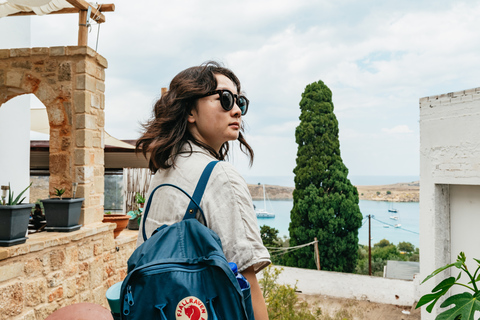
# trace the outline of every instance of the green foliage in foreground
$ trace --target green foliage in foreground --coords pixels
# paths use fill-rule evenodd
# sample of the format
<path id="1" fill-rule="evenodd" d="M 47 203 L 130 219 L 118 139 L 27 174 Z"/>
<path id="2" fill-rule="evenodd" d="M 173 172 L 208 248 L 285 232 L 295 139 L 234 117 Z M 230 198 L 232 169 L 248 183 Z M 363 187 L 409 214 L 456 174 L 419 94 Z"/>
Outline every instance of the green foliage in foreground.
<path id="1" fill-rule="evenodd" d="M 384 238 L 377 243 L 373 245 L 372 252 L 372 275 L 382 277 L 384 268 L 388 260 L 401 261 L 419 261 L 419 249 L 414 247 L 414 245 L 408 242 L 401 242 L 396 246 Z M 355 273 L 360 274 L 368 274 L 368 246 L 362 245 L 360 244 L 358 249 L 359 255 L 358 261 Z"/>
<path id="2" fill-rule="evenodd" d="M 321 80 L 307 85 L 300 101 L 300 123 L 296 129 L 295 136 L 298 145 L 295 172 L 295 189 L 293 193 L 293 207 L 291 211 L 291 221 L 289 227 L 290 243 L 292 247 L 312 242 L 316 236 L 319 243 L 319 253 L 322 270 L 342 272 L 351 272 L 355 270 L 358 253 L 358 232 L 363 218 L 358 205 L 359 201 L 358 192 L 347 177 L 348 171 L 340 155 L 340 148 L 338 122 L 335 116 L 331 90 Z M 312 246 L 308 246 L 294 251 L 285 255 L 286 265 L 295 267 L 316 269 L 314 250 Z"/>
<path id="3" fill-rule="evenodd" d="M 295 292 L 297 288 L 286 285 L 281 285 L 277 284 L 278 278 L 283 269 L 270 266 L 263 270 L 263 278 L 259 281 L 260 285 L 263 289 L 263 294 L 268 310 L 269 320 L 317 320 L 319 315 L 321 314 L 321 310 L 317 309 L 315 315 L 310 311 L 306 302 L 300 302 Z"/>
<path id="4" fill-rule="evenodd" d="M 457 258 L 456 262 L 447 265 L 436 270 L 423 280 L 422 284 L 443 271 L 449 268 L 454 267 L 460 269 L 459 276 L 446 278 L 435 287 L 430 294 L 425 294 L 419 301 L 416 308 L 429 304 L 425 309 L 430 313 L 439 299 L 449 291 L 452 286 L 457 285 L 465 287 L 468 291 L 450 296 L 440 306 L 440 308 L 450 308 L 438 314 L 436 319 L 441 320 L 445 320 L 449 319 L 454 320 L 474 320 L 474 315 L 476 311 L 480 311 L 480 291 L 476 283 L 480 281 L 480 260 L 474 259 L 478 265 L 472 276 L 465 263 L 466 257 L 462 251 Z M 459 282 L 462 273 L 466 274 L 468 283 L 467 285 Z"/>

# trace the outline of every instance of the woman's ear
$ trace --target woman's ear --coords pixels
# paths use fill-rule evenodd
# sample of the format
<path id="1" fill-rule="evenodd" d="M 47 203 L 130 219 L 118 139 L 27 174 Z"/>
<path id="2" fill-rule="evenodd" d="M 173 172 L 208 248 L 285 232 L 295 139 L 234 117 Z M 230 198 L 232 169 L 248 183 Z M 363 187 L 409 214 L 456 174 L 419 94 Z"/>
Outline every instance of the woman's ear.
<path id="1" fill-rule="evenodd" d="M 192 109 L 189 113 L 189 114 L 187 119 L 188 123 L 195 123 L 196 121 L 196 114 L 195 110 Z"/>

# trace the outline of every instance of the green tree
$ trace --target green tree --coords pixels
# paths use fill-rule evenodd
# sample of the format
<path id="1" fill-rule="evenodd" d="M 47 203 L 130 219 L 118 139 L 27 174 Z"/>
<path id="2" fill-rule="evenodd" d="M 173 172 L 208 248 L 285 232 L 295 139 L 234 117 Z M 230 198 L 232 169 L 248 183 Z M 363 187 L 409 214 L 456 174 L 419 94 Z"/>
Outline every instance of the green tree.
<path id="1" fill-rule="evenodd" d="M 415 249 L 414 245 L 409 242 L 400 242 L 397 246 L 399 251 L 401 251 L 410 254 L 414 252 L 415 250 Z"/>
<path id="2" fill-rule="evenodd" d="M 362 216 L 358 204 L 358 191 L 347 178 L 348 170 L 341 159 L 338 135 L 338 123 L 333 111 L 332 94 L 330 90 L 321 80 L 307 86 L 302 96 L 300 104 L 301 113 L 299 125 L 296 129 L 296 141 L 298 145 L 295 173 L 295 189 L 293 193 L 293 208 L 291 212 L 291 220 L 289 228 L 291 247 L 311 242 L 317 237 L 319 245 L 320 262 L 323 270 L 329 270 L 343 272 L 354 272 L 357 263 L 358 249 L 358 230 L 361 226 Z M 300 267 L 315 268 L 314 253 L 313 245 L 290 252 L 286 258 L 286 265 Z"/>
<path id="3" fill-rule="evenodd" d="M 260 233 L 263 244 L 267 247 L 280 247 L 280 241 L 278 237 L 278 235 L 279 231 L 275 228 L 266 225 L 262 225 L 260 228 Z"/>

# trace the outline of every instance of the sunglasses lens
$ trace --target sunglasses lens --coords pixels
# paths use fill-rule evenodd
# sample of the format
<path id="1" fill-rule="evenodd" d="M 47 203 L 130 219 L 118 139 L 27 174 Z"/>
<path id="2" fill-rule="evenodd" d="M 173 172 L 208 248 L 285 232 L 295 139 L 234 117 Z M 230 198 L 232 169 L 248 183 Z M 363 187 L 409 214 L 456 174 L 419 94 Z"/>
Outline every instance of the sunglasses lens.
<path id="1" fill-rule="evenodd" d="M 242 115 L 245 115 L 246 112 L 248 107 L 248 100 L 243 96 L 238 96 L 237 101 L 237 105 L 239 106 Z"/>
<path id="2" fill-rule="evenodd" d="M 227 91 L 223 91 L 221 95 L 221 104 L 223 108 L 227 111 L 229 111 L 232 109 L 234 102 L 234 98 L 231 93 Z"/>

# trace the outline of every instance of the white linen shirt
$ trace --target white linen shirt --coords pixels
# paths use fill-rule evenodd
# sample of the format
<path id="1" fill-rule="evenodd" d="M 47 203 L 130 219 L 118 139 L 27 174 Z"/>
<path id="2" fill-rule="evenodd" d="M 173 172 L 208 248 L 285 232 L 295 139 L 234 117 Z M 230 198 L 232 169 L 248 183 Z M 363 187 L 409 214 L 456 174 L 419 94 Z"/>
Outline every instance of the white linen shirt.
<path id="1" fill-rule="evenodd" d="M 251 196 L 245 181 L 231 163 L 220 161 L 214 168 L 207 184 L 200 206 L 204 212 L 208 227 L 217 233 L 222 243 L 223 251 L 228 262 L 236 262 L 239 273 L 253 265 L 256 273 L 270 264 L 270 256 L 261 239 Z M 178 186 L 192 196 L 199 179 L 207 164 L 216 159 L 202 148 L 191 143 L 192 154 L 188 153 L 191 149 L 187 143 L 182 149 L 183 153 L 177 155 L 175 167 L 158 170 L 152 179 L 147 197 L 148 200 L 153 189 L 160 184 L 168 183 Z M 158 189 L 154 194 L 146 222 L 146 233 L 148 238 L 155 229 L 163 225 L 170 225 L 182 220 L 188 205 L 191 200 L 176 188 L 166 186 Z M 137 243 L 137 247 L 143 243 L 142 226 L 140 226 Z M 197 217 L 201 215 L 198 210 Z"/>

